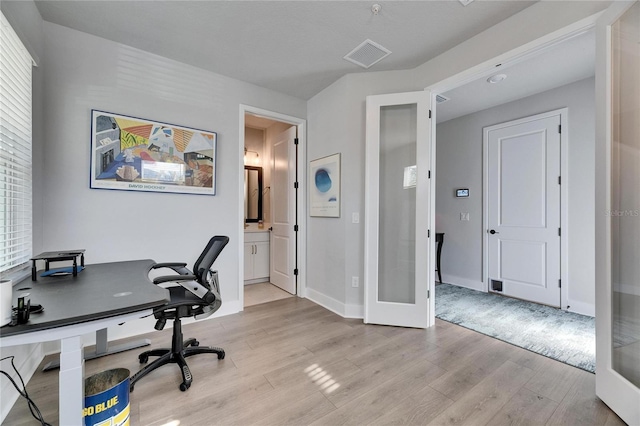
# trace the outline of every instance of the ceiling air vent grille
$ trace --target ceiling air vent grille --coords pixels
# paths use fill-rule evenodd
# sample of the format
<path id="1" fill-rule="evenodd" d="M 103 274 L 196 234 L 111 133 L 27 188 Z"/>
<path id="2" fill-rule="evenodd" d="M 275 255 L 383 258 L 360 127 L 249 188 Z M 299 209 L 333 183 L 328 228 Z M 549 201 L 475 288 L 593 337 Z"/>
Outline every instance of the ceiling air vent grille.
<path id="1" fill-rule="evenodd" d="M 376 43 L 368 39 L 362 43 L 346 55 L 345 54 L 344 59 L 360 66 L 366 69 L 370 67 L 392 53 L 391 51 Z"/>
<path id="2" fill-rule="evenodd" d="M 436 102 L 439 104 L 450 100 L 450 98 L 448 98 L 442 95 L 438 94 L 436 96 Z"/>

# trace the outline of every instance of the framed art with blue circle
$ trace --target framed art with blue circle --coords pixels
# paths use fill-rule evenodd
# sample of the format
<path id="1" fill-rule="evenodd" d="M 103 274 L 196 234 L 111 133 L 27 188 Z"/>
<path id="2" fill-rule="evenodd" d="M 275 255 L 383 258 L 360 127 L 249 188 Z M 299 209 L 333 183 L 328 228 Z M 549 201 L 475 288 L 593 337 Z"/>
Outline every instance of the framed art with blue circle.
<path id="1" fill-rule="evenodd" d="M 329 156 L 310 161 L 310 179 L 309 177 L 310 187 L 309 195 L 310 205 L 309 211 L 311 217 L 340 217 L 340 166 L 341 154 L 337 153 Z"/>

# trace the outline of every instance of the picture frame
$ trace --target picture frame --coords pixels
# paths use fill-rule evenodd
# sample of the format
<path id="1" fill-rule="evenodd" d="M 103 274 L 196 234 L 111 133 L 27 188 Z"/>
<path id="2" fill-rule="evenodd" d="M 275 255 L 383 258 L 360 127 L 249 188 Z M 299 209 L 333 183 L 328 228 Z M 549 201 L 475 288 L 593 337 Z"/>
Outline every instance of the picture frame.
<path id="1" fill-rule="evenodd" d="M 340 217 L 340 208 L 341 202 L 340 197 L 341 177 L 340 179 L 341 153 L 337 153 L 324 157 L 310 161 L 309 170 L 310 176 L 309 180 L 310 184 L 309 197 L 310 206 L 309 207 L 310 216 L 315 217 L 329 217 L 336 218 Z"/>
<path id="2" fill-rule="evenodd" d="M 217 133 L 193 128 L 93 109 L 91 113 L 91 139 L 90 188 L 134 191 L 207 195 L 215 195 L 216 191 Z"/>

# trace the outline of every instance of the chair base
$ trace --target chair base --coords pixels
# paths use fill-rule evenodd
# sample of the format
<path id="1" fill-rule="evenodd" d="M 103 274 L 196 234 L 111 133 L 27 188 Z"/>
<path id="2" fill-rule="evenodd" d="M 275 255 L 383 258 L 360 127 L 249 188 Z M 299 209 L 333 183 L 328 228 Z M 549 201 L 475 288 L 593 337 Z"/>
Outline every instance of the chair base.
<path id="1" fill-rule="evenodd" d="M 130 378 L 130 392 L 133 392 L 135 383 L 156 369 L 168 363 L 176 363 L 180 368 L 182 374 L 183 382 L 179 385 L 180 391 L 186 391 L 191 385 L 193 379 L 185 358 L 195 355 L 205 353 L 210 353 L 217 354 L 218 359 L 225 359 L 225 352 L 222 348 L 214 347 L 200 347 L 198 341 L 193 338 L 183 341 L 180 320 L 176 319 L 174 322 L 174 328 L 172 348 L 155 349 L 143 352 L 138 356 L 140 363 L 146 363 L 150 356 L 160 356 L 149 364 L 144 367 Z"/>

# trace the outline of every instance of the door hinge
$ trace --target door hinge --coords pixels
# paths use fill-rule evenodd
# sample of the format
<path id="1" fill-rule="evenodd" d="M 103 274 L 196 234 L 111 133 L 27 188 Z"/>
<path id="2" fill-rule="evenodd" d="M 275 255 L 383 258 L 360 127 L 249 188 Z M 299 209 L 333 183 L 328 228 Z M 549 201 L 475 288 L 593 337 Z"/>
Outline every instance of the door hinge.
<path id="1" fill-rule="evenodd" d="M 428 230 L 427 233 L 427 237 L 430 238 L 430 230 Z"/>
<path id="2" fill-rule="evenodd" d="M 561 236 L 561 228 L 558 228 L 558 236 Z"/>
<path id="3" fill-rule="evenodd" d="M 428 118 L 432 118 L 432 112 L 433 111 L 429 110 Z"/>
<path id="4" fill-rule="evenodd" d="M 296 136 L 296 138 L 294 138 L 294 144 L 297 145 L 299 144 L 299 140 Z"/>
<path id="5" fill-rule="evenodd" d="M 558 127 L 558 133 L 561 133 L 562 126 L 560 124 Z"/>
<path id="6" fill-rule="evenodd" d="M 294 182 L 294 189 L 298 189 L 299 185 L 299 184 L 298 182 Z"/>
<path id="7" fill-rule="evenodd" d="M 561 288 L 561 279 L 559 279 L 558 282 L 558 287 Z"/>
<path id="8" fill-rule="evenodd" d="M 431 177 L 431 172 L 429 169 L 428 174 L 428 179 L 432 178 Z"/>
<path id="9" fill-rule="evenodd" d="M 297 276 L 299 272 L 300 271 L 296 268 L 295 270 L 294 268 L 294 275 Z"/>
<path id="10" fill-rule="evenodd" d="M 299 228 L 298 229 L 298 225 L 294 225 L 294 231 L 297 232 L 298 232 Z"/>
<path id="11" fill-rule="evenodd" d="M 558 176 L 558 184 L 561 185 L 561 176 Z"/>
<path id="12" fill-rule="evenodd" d="M 427 290 L 427 299 L 430 299 L 430 290 Z"/>

